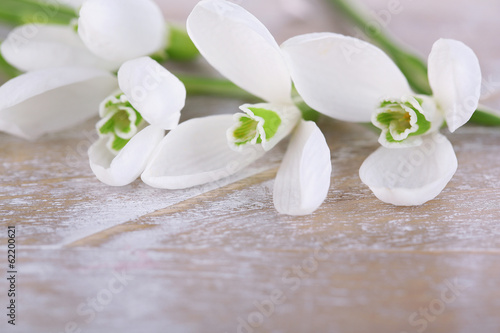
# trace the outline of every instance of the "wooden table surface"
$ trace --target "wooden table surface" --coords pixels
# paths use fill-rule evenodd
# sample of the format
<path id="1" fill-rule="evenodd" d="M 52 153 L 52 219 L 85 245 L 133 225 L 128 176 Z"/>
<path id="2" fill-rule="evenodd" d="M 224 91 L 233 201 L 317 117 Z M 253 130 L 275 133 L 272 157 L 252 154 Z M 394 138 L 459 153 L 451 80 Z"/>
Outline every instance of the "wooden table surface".
<path id="1" fill-rule="evenodd" d="M 86 150 L 95 139 L 94 119 L 74 129 L 28 142 L 0 133 L 0 208 L 2 253 L 6 253 L 7 225 L 16 225 L 18 252 L 18 302 L 16 328 L 6 324 L 6 279 L 1 280 L 0 332 L 345 332 L 500 332 L 500 128 L 467 126 L 448 136 L 455 148 L 460 163 L 456 175 L 438 198 L 420 207 L 395 207 L 378 201 L 359 179 L 358 170 L 363 160 L 378 147 L 377 136 L 362 126 L 324 119 L 320 124 L 331 149 L 333 167 L 332 184 L 326 201 L 315 214 L 303 217 L 279 216 L 272 205 L 273 180 L 286 146 L 282 144 L 252 166 L 223 182 L 181 191 L 156 190 L 138 181 L 126 187 L 109 187 L 96 180 L 88 166 Z M 389 21 L 388 28 L 424 55 L 440 36 L 461 39 L 475 49 L 482 62 L 486 89 L 500 85 L 500 47 L 498 40 L 500 4 L 496 1 L 400 1 L 405 9 Z M 298 33 L 323 29 L 353 33 L 353 28 L 318 1 L 262 1 L 242 2 L 268 25 L 279 41 Z M 197 97 L 189 100 L 183 116 L 184 120 L 205 113 L 233 113 L 241 102 Z M 182 21 L 196 1 L 162 1 L 166 16 Z M 375 11 L 384 10 L 388 1 L 372 0 L 365 2 Z M 489 98 L 490 106 L 500 106 L 499 99 Z"/>

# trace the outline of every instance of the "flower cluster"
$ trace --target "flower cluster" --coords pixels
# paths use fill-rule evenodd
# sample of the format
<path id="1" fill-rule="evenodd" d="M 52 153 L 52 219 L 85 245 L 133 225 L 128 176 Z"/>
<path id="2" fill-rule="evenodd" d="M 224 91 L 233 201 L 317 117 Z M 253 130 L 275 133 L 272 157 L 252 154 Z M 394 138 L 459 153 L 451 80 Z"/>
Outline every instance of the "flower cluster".
<path id="1" fill-rule="evenodd" d="M 240 6 L 224 0 L 202 0 L 194 8 L 187 21 L 187 33 L 203 57 L 223 76 L 250 94 L 259 98 L 260 102 L 241 105 L 235 114 L 215 115 L 178 122 L 186 97 L 186 89 L 181 81 L 152 58 L 168 48 L 169 30 L 159 9 L 152 0 L 86 0 L 80 9 L 78 18 L 71 26 L 29 25 L 16 28 L 1 46 L 2 55 L 12 65 L 25 73 L 0 87 L 0 130 L 32 140 L 45 133 L 67 128 L 100 112 L 96 128 L 100 137 L 88 151 L 91 168 L 98 179 L 112 186 L 127 185 L 139 177 L 150 186 L 167 189 L 181 189 L 216 181 L 236 173 L 257 160 L 283 140 L 289 137 L 288 147 L 274 182 L 273 200 L 277 212 L 290 215 L 303 215 L 313 213 L 327 197 L 332 170 L 330 150 L 323 134 L 315 122 L 305 120 L 292 95 L 293 85 L 305 103 L 322 114 L 342 121 L 370 122 L 380 130 L 380 148 L 367 158 L 360 169 L 360 178 L 380 200 L 396 205 L 420 205 L 436 197 L 451 179 L 458 166 L 452 144 L 439 132 L 445 123 L 452 133 L 468 121 L 478 106 L 481 82 L 479 62 L 471 49 L 456 40 L 442 39 L 435 43 L 428 59 L 428 74 L 433 96 L 412 92 L 405 76 L 385 53 L 369 43 L 334 33 L 313 33 L 294 37 L 279 46 L 265 26 L 255 17 Z"/>

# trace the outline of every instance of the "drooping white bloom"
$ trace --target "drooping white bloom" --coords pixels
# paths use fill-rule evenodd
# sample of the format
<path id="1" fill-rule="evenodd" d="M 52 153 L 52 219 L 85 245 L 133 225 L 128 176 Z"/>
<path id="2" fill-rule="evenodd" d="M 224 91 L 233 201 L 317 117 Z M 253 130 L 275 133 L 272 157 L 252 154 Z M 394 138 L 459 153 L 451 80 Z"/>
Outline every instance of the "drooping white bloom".
<path id="1" fill-rule="evenodd" d="M 320 112 L 339 119 L 348 121 L 371 122 L 382 130 L 379 142 L 383 145 L 364 162 L 360 170 L 360 178 L 382 201 L 398 205 L 420 205 L 436 197 L 451 179 L 457 168 L 457 160 L 450 142 L 438 132 L 445 119 L 450 131 L 454 131 L 468 121 L 477 107 L 480 94 L 481 74 L 478 60 L 472 50 L 462 43 L 454 40 L 440 39 L 435 43 L 429 56 L 429 80 L 434 96 L 424 96 L 413 93 L 405 77 L 385 53 L 373 45 L 353 38 L 331 33 L 318 33 L 299 36 L 291 39 L 282 46 L 298 92 L 309 105 Z"/>
<path id="2" fill-rule="evenodd" d="M 184 85 L 171 73 L 155 61 L 148 57 L 142 57 L 124 63 L 118 71 L 118 81 L 120 89 L 106 99 L 101 103 L 99 112 L 102 119 L 96 126 L 101 138 L 91 146 L 88 152 L 91 169 L 99 180 L 106 184 L 114 186 L 122 186 L 130 183 L 140 176 L 159 142 L 163 139 L 165 130 L 170 130 L 177 126 L 186 97 L 186 91 Z"/>
<path id="3" fill-rule="evenodd" d="M 240 107 L 242 112 L 235 115 L 220 115 L 194 119 L 184 122 L 168 134 L 159 145 L 141 178 L 146 183 L 155 187 L 173 189 L 190 187 L 218 180 L 233 174 L 255 161 L 285 137 L 292 133 L 292 139 L 277 175 L 274 187 L 274 205 L 280 213 L 295 215 L 309 214 L 318 208 L 326 197 L 329 187 L 331 170 L 330 153 L 324 137 L 315 123 L 301 120 L 301 115 L 291 98 L 291 79 L 279 47 L 265 26 L 247 11 L 235 4 L 221 0 L 205 0 L 198 3 L 188 18 L 187 25 L 189 35 L 205 59 L 223 75 L 244 89 L 266 101 L 258 104 L 245 104 Z"/>
<path id="4" fill-rule="evenodd" d="M 104 59 L 121 63 L 138 57 L 150 55 L 166 47 L 168 33 L 168 29 L 159 6 L 153 0 L 87 0 L 82 5 L 78 22 L 78 33 L 84 43 L 91 52 Z"/>
<path id="5" fill-rule="evenodd" d="M 95 115 L 95 106 L 106 96 L 116 89 L 116 78 L 108 72 L 90 68 L 61 67 L 38 70 L 24 74 L 9 81 L 0 87 L 0 130 L 20 137 L 33 140 L 44 134 L 69 128 Z"/>

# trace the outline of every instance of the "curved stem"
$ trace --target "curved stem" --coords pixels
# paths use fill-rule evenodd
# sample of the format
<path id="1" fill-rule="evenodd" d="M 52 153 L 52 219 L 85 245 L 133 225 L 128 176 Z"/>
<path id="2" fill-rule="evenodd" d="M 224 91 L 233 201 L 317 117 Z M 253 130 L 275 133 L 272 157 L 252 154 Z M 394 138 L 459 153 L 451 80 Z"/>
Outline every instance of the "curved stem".
<path id="1" fill-rule="evenodd" d="M 188 94 L 192 96 L 194 95 L 213 96 L 240 99 L 251 102 L 255 101 L 256 102 L 260 101 L 260 99 L 240 88 L 228 80 L 215 78 L 210 78 L 175 74 L 182 81 L 186 88 Z"/>

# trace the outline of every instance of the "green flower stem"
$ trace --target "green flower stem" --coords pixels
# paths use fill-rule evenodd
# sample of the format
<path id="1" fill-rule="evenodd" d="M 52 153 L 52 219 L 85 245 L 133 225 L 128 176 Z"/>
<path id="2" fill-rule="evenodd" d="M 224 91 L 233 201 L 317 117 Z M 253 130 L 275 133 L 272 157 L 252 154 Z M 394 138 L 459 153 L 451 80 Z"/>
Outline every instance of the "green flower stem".
<path id="1" fill-rule="evenodd" d="M 77 18 L 77 14 L 74 9 L 57 3 L 50 3 L 34 0 L 1 0 L 0 5 L 0 22 L 11 26 L 15 26 L 30 23 L 59 24 L 68 24 L 75 18 Z"/>
<path id="2" fill-rule="evenodd" d="M 195 95 L 212 96 L 240 99 L 251 103 L 260 101 L 260 99 L 240 88 L 228 80 L 215 78 L 208 78 L 175 74 L 182 81 L 186 88 L 188 95 L 195 96 Z"/>
<path id="3" fill-rule="evenodd" d="M 428 81 L 427 66 L 424 60 L 406 50 L 381 29 L 373 29 L 379 26 L 372 23 L 376 22 L 372 17 L 361 8 L 356 7 L 354 0 L 326 0 L 330 3 L 334 5 L 336 9 L 358 26 L 366 36 L 385 51 L 394 61 L 406 77 L 413 90 L 419 94 L 432 95 L 432 91 Z M 472 117 L 470 121 L 481 125 L 494 126 L 500 126 L 500 114 L 492 111 L 480 106 Z"/>
<path id="4" fill-rule="evenodd" d="M 479 105 L 478 109 L 476 111 L 473 115 L 470 121 L 477 124 L 487 126 L 500 126 L 500 113 L 489 108 L 485 106 Z"/>
<path id="5" fill-rule="evenodd" d="M 178 61 L 191 61 L 196 59 L 200 54 L 198 50 L 191 40 L 185 29 L 171 24 L 169 24 L 169 39 L 168 46 L 166 50 L 167 59 Z"/>
<path id="6" fill-rule="evenodd" d="M 185 85 L 188 95 L 193 96 L 213 96 L 239 99 L 248 103 L 258 103 L 263 100 L 255 96 L 240 88 L 228 80 L 216 78 L 207 78 L 183 75 L 175 74 Z M 299 97 L 294 89 L 293 94 L 293 101 L 302 113 L 302 117 L 306 120 L 317 121 L 320 115 L 317 111 L 314 110 L 305 103 L 300 96 Z"/>

